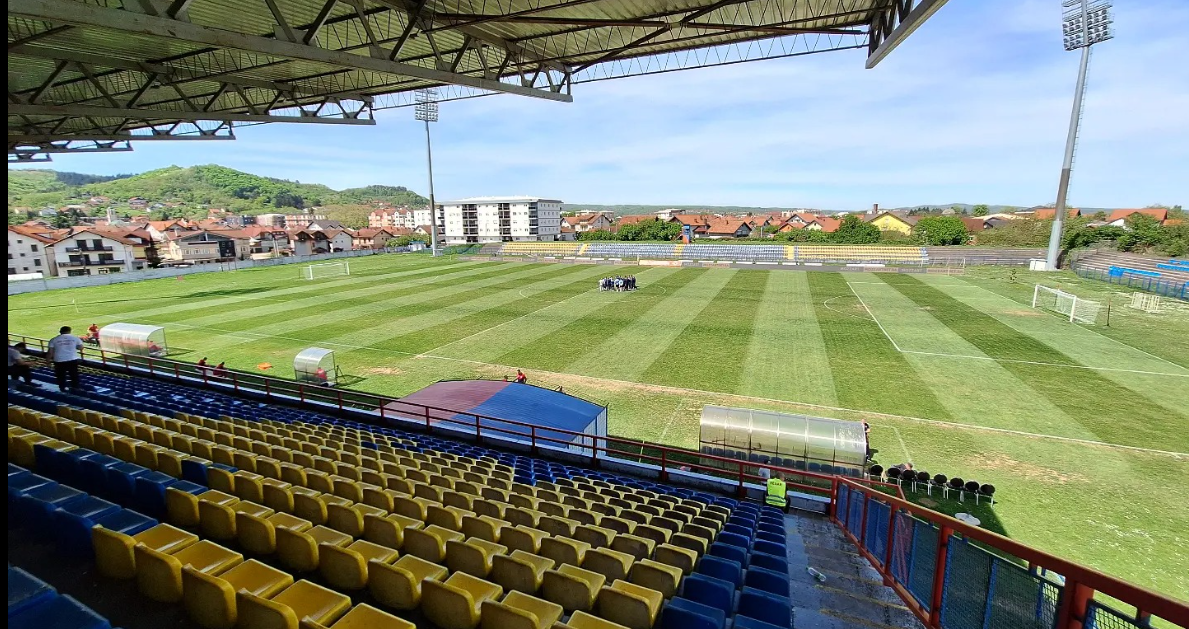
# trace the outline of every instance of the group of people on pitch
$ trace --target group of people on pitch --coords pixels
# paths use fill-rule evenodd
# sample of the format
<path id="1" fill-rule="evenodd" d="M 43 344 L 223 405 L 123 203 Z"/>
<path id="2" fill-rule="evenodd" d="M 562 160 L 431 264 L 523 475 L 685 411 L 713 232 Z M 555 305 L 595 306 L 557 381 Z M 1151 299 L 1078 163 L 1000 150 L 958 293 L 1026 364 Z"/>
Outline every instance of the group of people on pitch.
<path id="1" fill-rule="evenodd" d="M 621 277 L 619 276 L 602 278 L 599 282 L 599 291 L 616 291 L 620 292 L 627 291 L 632 291 L 636 289 L 636 278 L 632 276 Z"/>

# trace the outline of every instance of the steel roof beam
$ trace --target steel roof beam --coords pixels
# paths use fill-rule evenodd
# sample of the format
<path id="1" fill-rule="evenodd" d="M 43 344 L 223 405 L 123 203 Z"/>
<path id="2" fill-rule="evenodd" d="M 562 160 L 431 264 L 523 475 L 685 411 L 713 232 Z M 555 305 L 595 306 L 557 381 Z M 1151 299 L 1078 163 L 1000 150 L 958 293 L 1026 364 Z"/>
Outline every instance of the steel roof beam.
<path id="1" fill-rule="evenodd" d="M 425 67 L 359 55 L 341 51 L 207 27 L 171 19 L 151 16 L 120 10 L 106 9 L 67 0 L 9 0 L 8 14 L 60 24 L 89 27 L 182 41 L 209 46 L 230 48 L 267 55 L 366 71 L 419 78 L 428 81 L 472 86 L 481 89 L 572 103 L 572 95 L 557 91 L 534 88 Z"/>
<path id="2" fill-rule="evenodd" d="M 129 152 L 133 151 L 133 147 L 127 144 L 117 146 L 114 144 L 101 144 L 82 146 L 72 146 L 68 144 L 64 144 L 60 145 L 56 144 L 34 148 L 24 148 L 18 147 L 14 149 L 10 149 L 8 153 L 19 155 L 26 154 L 30 155 L 41 154 L 63 154 L 86 153 L 121 152 Z"/>
<path id="3" fill-rule="evenodd" d="M 314 115 L 303 115 L 293 116 L 262 114 L 246 114 L 217 111 L 212 112 L 132 108 L 102 107 L 87 105 L 11 104 L 7 107 L 9 114 L 37 116 L 56 116 L 110 118 L 137 120 L 169 120 L 196 121 L 203 120 L 237 122 L 273 122 L 352 125 L 375 125 L 374 119 L 349 117 L 346 113 L 343 117 L 326 117 Z"/>
<path id="4" fill-rule="evenodd" d="M 52 162 L 50 155 L 45 155 L 39 158 L 37 154 L 15 153 L 9 153 L 8 163 L 12 164 L 19 163 Z"/>
<path id="5" fill-rule="evenodd" d="M 777 26 L 737 24 L 721 24 L 701 22 L 685 21 L 674 23 L 658 20 L 630 20 L 591 18 L 546 17 L 539 16 L 511 17 L 506 18 L 494 16 L 461 14 L 438 14 L 436 18 L 442 20 L 470 20 L 476 18 L 493 18 L 489 21 L 504 23 L 531 24 L 565 25 L 591 27 L 674 28 L 684 28 L 710 30 L 726 30 L 734 32 L 761 32 L 782 35 L 814 34 L 865 35 L 866 31 L 837 28 L 808 28 L 802 29 Z"/>
<path id="6" fill-rule="evenodd" d="M 10 143 L 49 143 L 68 140 L 89 141 L 220 141 L 228 141 L 236 139 L 234 135 L 176 135 L 162 134 L 144 135 L 122 134 L 81 133 L 68 135 L 42 134 L 9 134 L 6 139 Z"/>
<path id="7" fill-rule="evenodd" d="M 888 6 L 873 17 L 870 27 L 869 46 L 869 54 L 866 63 L 866 69 L 872 69 L 939 9 L 946 4 L 947 0 L 916 0 L 914 6 L 914 0 L 893 0 Z"/>

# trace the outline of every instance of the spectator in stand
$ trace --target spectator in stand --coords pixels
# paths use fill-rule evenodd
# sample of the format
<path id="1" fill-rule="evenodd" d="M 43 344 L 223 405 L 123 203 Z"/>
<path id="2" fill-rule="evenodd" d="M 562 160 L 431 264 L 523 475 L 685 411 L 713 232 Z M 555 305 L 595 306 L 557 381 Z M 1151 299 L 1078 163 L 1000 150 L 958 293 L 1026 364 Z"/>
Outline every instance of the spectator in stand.
<path id="1" fill-rule="evenodd" d="M 79 368 L 83 346 L 81 339 L 71 334 L 72 330 L 70 326 L 61 326 L 59 335 L 50 340 L 48 344 L 47 357 L 49 361 L 53 366 L 57 383 L 61 392 L 65 392 L 72 389 L 76 391 L 79 389 Z"/>
<path id="2" fill-rule="evenodd" d="M 515 380 L 516 383 L 523 384 L 527 384 L 527 377 L 525 373 L 521 370 L 517 368 L 517 374 Z"/>
<path id="3" fill-rule="evenodd" d="M 214 378 L 225 378 L 227 375 L 227 370 L 223 361 L 221 361 L 214 369 L 211 374 Z"/>
<path id="4" fill-rule="evenodd" d="M 196 363 L 197 369 L 200 375 L 206 375 L 207 371 L 207 357 L 204 356 Z"/>
<path id="5" fill-rule="evenodd" d="M 26 350 L 26 345 L 23 341 L 8 347 L 8 371 L 11 379 L 18 383 L 23 378 L 26 385 L 31 385 L 31 366 L 25 360 L 24 353 Z"/>

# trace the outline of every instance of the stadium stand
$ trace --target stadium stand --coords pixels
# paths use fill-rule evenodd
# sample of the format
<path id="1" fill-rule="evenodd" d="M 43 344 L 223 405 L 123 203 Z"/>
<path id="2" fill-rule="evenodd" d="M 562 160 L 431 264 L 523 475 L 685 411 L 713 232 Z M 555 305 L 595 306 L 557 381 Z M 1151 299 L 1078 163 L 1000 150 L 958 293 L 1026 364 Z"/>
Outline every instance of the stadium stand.
<path id="1" fill-rule="evenodd" d="M 929 260 L 927 249 L 920 247 L 818 245 L 781 245 L 710 243 L 680 244 L 590 242 L 586 243 L 505 243 L 498 249 L 499 255 L 522 256 L 574 256 L 625 260 L 648 259 L 668 259 L 698 261 L 728 261 L 762 263 L 788 262 L 818 264 L 926 264 Z M 494 255 L 495 249 L 485 245 L 483 251 Z"/>
<path id="2" fill-rule="evenodd" d="M 796 245 L 791 257 L 793 261 L 805 263 L 833 263 L 852 264 L 859 263 L 882 264 L 923 264 L 928 262 L 928 255 L 924 247 L 853 246 L 843 245 Z"/>
<path id="3" fill-rule="evenodd" d="M 934 555 L 942 535 L 986 535 L 950 519 L 939 533 L 932 512 L 847 480 L 837 480 L 836 520 L 865 558 L 842 552 L 836 525 L 712 493 L 398 429 L 146 378 L 85 370 L 85 395 L 63 394 L 46 384 L 52 375 L 39 367 L 33 388 L 9 388 L 9 526 L 56 542 L 80 560 L 90 555 L 103 579 L 130 584 L 135 596 L 183 613 L 198 627 L 413 629 L 425 622 L 440 629 L 772 629 L 833 629 L 858 625 L 908 627 L 939 613 L 946 626 L 967 626 L 994 614 L 997 626 L 1067 626 L 1053 621 L 1071 616 L 1056 605 L 1082 574 L 1069 568 L 1064 586 L 976 547 L 965 537 L 950 537 L 951 561 L 939 562 Z M 1141 622 L 1089 598 L 1082 617 L 1103 617 L 1103 627 L 1141 627 Z M 1133 603 L 1175 621 L 1186 607 L 1152 594 Z M 880 603 L 874 589 L 893 582 L 915 613 Z M 970 582 L 996 573 L 1003 590 L 967 592 Z M 810 562 L 836 576 L 830 587 L 819 588 Z M 1110 583 L 1089 582 L 1094 590 L 1121 592 Z M 110 625 L 100 619 L 77 625 L 104 629 Z"/>
<path id="4" fill-rule="evenodd" d="M 502 255 L 547 256 L 575 256 L 579 246 L 577 242 L 510 242 L 502 244 Z"/>
<path id="5" fill-rule="evenodd" d="M 671 259 L 677 257 L 675 251 L 679 245 L 667 244 L 637 244 L 592 242 L 587 245 L 582 255 L 588 257 L 596 257 L 630 259 L 648 258 Z"/>
<path id="6" fill-rule="evenodd" d="M 1189 300 L 1189 262 L 1175 259 L 1162 259 L 1117 252 L 1103 251 L 1077 252 L 1071 264 L 1072 269 L 1080 276 L 1104 281 L 1115 284 L 1120 284 L 1169 297 L 1185 300 Z"/>

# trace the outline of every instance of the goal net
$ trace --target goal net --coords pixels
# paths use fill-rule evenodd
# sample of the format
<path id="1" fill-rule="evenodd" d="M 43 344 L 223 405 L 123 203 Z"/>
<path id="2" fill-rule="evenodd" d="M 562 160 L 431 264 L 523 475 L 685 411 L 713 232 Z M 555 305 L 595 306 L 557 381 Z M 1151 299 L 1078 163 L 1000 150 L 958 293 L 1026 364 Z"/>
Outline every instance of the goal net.
<path id="1" fill-rule="evenodd" d="M 345 261 L 341 262 L 331 262 L 307 265 L 301 269 L 303 279 L 312 280 L 335 276 L 350 275 L 349 263 Z"/>
<path id="2" fill-rule="evenodd" d="M 1131 300 L 1130 307 L 1150 313 L 1160 313 L 1161 296 L 1158 295 L 1136 292 L 1131 295 Z"/>
<path id="3" fill-rule="evenodd" d="M 1038 284 L 1035 286 L 1032 307 L 1056 312 L 1068 318 L 1070 322 L 1077 322 L 1095 325 L 1101 306 L 1099 302 L 1084 299 L 1070 293 Z"/>

